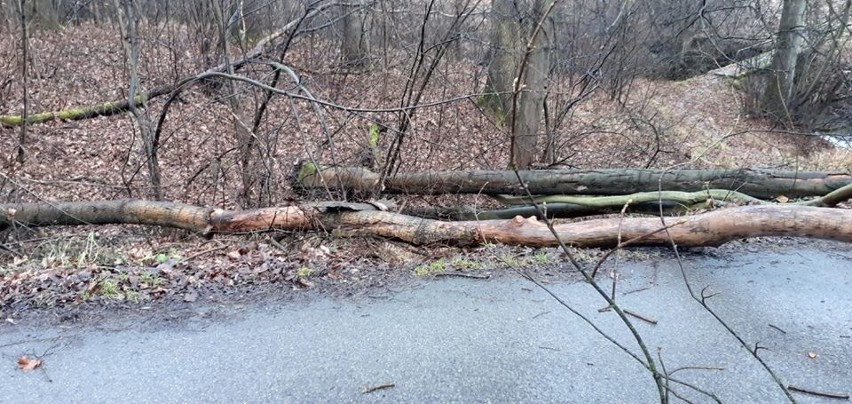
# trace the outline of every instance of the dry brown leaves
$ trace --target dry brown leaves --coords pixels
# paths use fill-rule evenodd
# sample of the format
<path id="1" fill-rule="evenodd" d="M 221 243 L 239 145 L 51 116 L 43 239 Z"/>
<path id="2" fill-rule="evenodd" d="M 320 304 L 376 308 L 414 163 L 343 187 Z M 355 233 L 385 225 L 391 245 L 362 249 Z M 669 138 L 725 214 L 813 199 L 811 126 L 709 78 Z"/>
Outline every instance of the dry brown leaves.
<path id="1" fill-rule="evenodd" d="M 354 272 L 377 264 L 367 248 L 356 254 L 323 241 L 295 241 L 280 248 L 269 242 L 232 238 L 215 247 L 195 238 L 168 247 L 169 237 L 150 236 L 127 242 L 139 229 L 104 227 L 95 229 L 59 229 L 29 235 L 46 242 L 19 240 L 21 244 L 9 244 L 20 253 L 0 256 L 0 308 L 110 302 L 147 301 L 173 295 L 193 301 L 204 297 L 204 290 L 281 282 L 300 289 L 327 282 L 361 282 L 363 273 Z M 252 126 L 255 108 L 263 93 L 242 84 L 236 86 L 241 109 L 234 112 L 216 83 L 190 87 L 171 108 L 159 143 L 165 199 L 224 208 L 238 207 L 245 180 L 256 203 L 271 204 L 298 197 L 290 188 L 288 175 L 294 163 L 309 156 L 328 164 L 356 164 L 366 142 L 370 123 L 378 122 L 390 128 L 380 142 L 383 158 L 403 115 L 397 112 L 349 112 L 324 106 L 318 111 L 306 102 L 274 96 L 256 134 L 249 165 L 242 165 L 237 127 Z M 664 167 L 767 166 L 806 169 L 852 169 L 851 154 L 813 154 L 811 161 L 780 135 L 762 132 L 767 123 L 740 116 L 735 92 L 721 79 L 698 78 L 682 82 L 637 81 L 626 107 L 599 93 L 578 104 L 557 132 L 558 154 L 576 167 Z M 0 201 L 89 200 L 151 196 L 138 128 L 127 114 L 75 122 L 55 122 L 31 127 L 26 145 L 27 161 L 23 166 L 4 165 L 0 185 Z M 33 62 L 29 82 L 32 111 L 49 111 L 122 99 L 127 86 L 123 56 L 115 29 L 86 24 L 53 31 L 34 31 L 31 43 Z M 405 135 L 401 158 L 403 171 L 438 169 L 501 169 L 507 166 L 508 132 L 479 110 L 473 97 L 417 110 Z M 399 107 L 411 60 L 404 52 L 392 55 L 387 66 L 356 74 L 336 68 L 333 43 L 316 36 L 296 41 L 286 60 L 316 97 L 349 107 L 382 108 Z M 203 70 L 202 62 L 185 29 L 161 30 L 145 28 L 140 72 L 143 89 L 170 83 Z M 482 67 L 466 61 L 441 64 L 419 102 L 426 103 L 472 95 L 484 88 Z M 0 107 L 0 114 L 18 114 L 21 107 L 22 82 L 17 73 L 17 44 L 4 35 L 0 44 L 0 80 L 11 79 Z M 80 249 L 66 253 L 45 251 L 61 237 L 88 233 L 104 238 L 112 234 L 116 244 L 96 243 L 102 249 L 120 257 L 81 258 Z M 410 205 L 488 204 L 475 198 L 449 195 L 436 198 L 411 198 Z M 16 149 L 17 129 L 0 128 L 0 151 Z M 241 73 L 268 82 L 269 66 L 250 65 Z M 572 97 L 568 84 L 553 82 L 554 96 Z M 148 107 L 155 123 L 165 101 L 156 99 Z M 299 92 L 288 77 L 283 76 L 278 88 Z"/>
<path id="2" fill-rule="evenodd" d="M 17 358 L 17 364 L 18 368 L 22 371 L 30 371 L 38 368 L 43 365 L 43 361 L 40 359 L 24 355 Z"/>

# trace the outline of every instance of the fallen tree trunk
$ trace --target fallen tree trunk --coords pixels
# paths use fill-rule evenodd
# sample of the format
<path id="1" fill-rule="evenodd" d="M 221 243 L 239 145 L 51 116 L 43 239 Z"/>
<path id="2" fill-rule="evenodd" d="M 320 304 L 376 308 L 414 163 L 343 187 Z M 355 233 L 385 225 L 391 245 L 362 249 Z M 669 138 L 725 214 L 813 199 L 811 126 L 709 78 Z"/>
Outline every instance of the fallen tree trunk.
<path id="1" fill-rule="evenodd" d="M 136 200 L 121 201 L 53 203 L 0 205 L 0 229 L 19 226 L 71 225 L 116 223 L 164 226 L 190 230 L 204 234 L 253 232 L 276 230 L 329 231 L 335 235 L 348 237 L 375 236 L 395 239 L 418 245 L 436 243 L 471 245 L 498 243 L 539 247 L 556 245 L 557 241 L 545 224 L 533 218 L 525 219 L 519 216 L 508 220 L 491 220 L 448 222 L 420 218 L 383 211 L 382 205 L 340 203 L 332 202 L 237 211 L 229 211 L 168 202 Z M 722 209 L 691 216 L 667 218 L 667 230 L 659 218 L 620 218 L 600 219 L 554 225 L 555 230 L 566 244 L 584 247 L 612 247 L 622 240 L 638 239 L 633 245 L 669 245 L 673 242 L 680 246 L 717 246 L 735 239 L 763 236 L 789 236 L 827 239 L 852 242 L 852 210 L 798 206 L 768 206 L 762 205 Z"/>
<path id="2" fill-rule="evenodd" d="M 543 218 L 536 207 L 532 205 L 516 206 L 500 209 L 482 210 L 470 205 L 465 205 L 458 207 L 425 207 L 407 208 L 401 213 L 422 218 L 451 221 L 511 219 L 517 216 Z M 549 203 L 540 206 L 544 214 L 550 219 L 573 218 L 619 213 L 624 205 L 616 207 L 604 206 L 589 206 L 584 204 L 564 203 Z M 684 206 L 668 201 L 662 201 L 662 210 L 665 215 L 681 215 L 691 210 L 694 211 L 707 206 Z M 629 214 L 658 215 L 661 209 L 659 203 L 639 203 L 630 205 Z"/>
<path id="3" fill-rule="evenodd" d="M 328 8 L 337 4 L 333 2 L 315 4 L 300 18 L 286 24 L 282 28 L 259 40 L 254 47 L 238 60 L 230 64 L 222 63 L 208 69 L 203 73 L 226 73 L 229 67 L 237 70 L 261 56 L 266 51 L 277 46 L 277 42 L 287 35 L 304 20 L 315 16 L 323 12 Z M 27 124 L 39 124 L 57 120 L 82 120 L 102 116 L 110 116 L 128 111 L 131 105 L 128 99 L 52 112 L 44 112 L 27 115 Z M 158 87 L 144 94 L 140 94 L 134 98 L 135 106 L 140 106 L 145 102 L 165 94 L 169 94 L 179 89 L 180 84 L 171 84 Z M 20 126 L 23 122 L 21 115 L 0 115 L 0 127 L 9 127 Z"/>
<path id="4" fill-rule="evenodd" d="M 692 192 L 710 189 L 730 189 L 756 198 L 767 199 L 782 196 L 793 198 L 824 195 L 852 183 L 852 175 L 848 173 L 807 172 L 742 169 L 680 170 L 631 169 L 588 169 L 584 170 L 525 170 L 517 172 L 532 194 L 563 195 L 620 195 L 660 190 Z M 462 193 L 491 195 L 500 194 L 526 195 L 513 171 L 493 171 L 476 170 L 411 173 L 399 173 L 395 177 L 386 179 L 382 192 L 396 194 L 425 194 L 429 195 Z M 310 163 L 304 163 L 298 172 L 294 186 L 312 190 L 336 189 L 367 194 L 379 191 L 379 175 L 363 168 L 335 167 L 318 169 Z"/>
<path id="5" fill-rule="evenodd" d="M 342 210 L 351 211 L 388 209 L 386 205 L 381 204 L 336 202 L 323 202 L 239 211 L 232 211 L 171 202 L 140 200 L 73 202 L 6 204 L 0 204 L 0 231 L 10 227 L 36 227 L 66 225 L 139 224 L 184 229 L 203 234 L 253 232 L 281 229 L 286 230 L 314 229 L 316 224 L 314 218 L 317 214 L 338 212 Z"/>
<path id="6" fill-rule="evenodd" d="M 636 193 L 627 195 L 603 196 L 540 195 L 532 197 L 538 206 L 531 205 L 529 197 L 523 196 L 491 195 L 494 199 L 511 207 L 503 209 L 487 210 L 478 210 L 470 205 L 452 208 L 440 208 L 432 207 L 407 209 L 405 213 L 420 217 L 448 220 L 471 220 L 508 219 L 518 216 L 543 218 L 542 212 L 548 218 L 570 218 L 622 212 L 656 215 L 680 215 L 702 210 L 728 206 L 734 204 L 744 205 L 749 204 L 775 204 L 734 191 L 709 189 L 695 192 L 668 191 Z M 821 207 L 832 207 L 852 197 L 852 183 L 819 198 L 790 203 L 794 205 Z"/>
<path id="7" fill-rule="evenodd" d="M 543 218 L 538 209 L 550 219 L 559 218 L 571 218 L 595 215 L 618 213 L 626 208 L 626 213 L 658 215 L 662 209 L 664 215 L 681 215 L 696 211 L 721 207 L 732 204 L 765 204 L 769 203 L 740 193 L 723 190 L 708 190 L 690 193 L 677 191 L 650 192 L 613 196 L 585 196 L 545 195 L 533 196 L 538 208 L 531 204 L 528 197 L 520 196 L 492 195 L 494 199 L 511 207 L 503 209 L 487 210 L 478 210 L 470 206 L 465 206 L 454 208 L 438 208 L 432 207 L 407 209 L 405 213 L 420 217 L 448 220 L 475 220 L 510 219 L 516 216 Z M 815 203 L 808 201 L 809 206 L 821 206 Z M 852 194 L 852 185 L 848 189 Z"/>
<path id="8" fill-rule="evenodd" d="M 120 101 L 108 102 L 96 105 L 74 108 L 52 112 L 44 112 L 27 115 L 27 124 L 40 124 L 56 120 L 68 121 L 89 119 L 100 116 L 109 116 L 125 112 L 130 109 L 130 101 L 126 100 Z M 170 92 L 174 89 L 174 86 L 162 86 L 152 90 L 147 93 L 138 95 L 133 99 L 136 107 L 142 106 L 144 102 Z M 19 115 L 0 115 L 0 126 L 5 126 L 10 127 L 22 125 L 24 119 Z"/>

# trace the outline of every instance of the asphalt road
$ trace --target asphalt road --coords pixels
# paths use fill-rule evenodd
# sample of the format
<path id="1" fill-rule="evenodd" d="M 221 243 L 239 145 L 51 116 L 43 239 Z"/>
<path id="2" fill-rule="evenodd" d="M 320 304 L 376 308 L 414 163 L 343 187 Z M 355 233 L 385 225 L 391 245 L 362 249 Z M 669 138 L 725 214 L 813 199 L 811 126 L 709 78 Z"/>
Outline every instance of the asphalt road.
<path id="1" fill-rule="evenodd" d="M 654 382 L 641 365 L 529 282 L 517 276 L 500 276 L 487 280 L 444 278 L 423 280 L 394 291 L 377 291 L 376 295 L 347 299 L 315 298 L 264 306 L 194 305 L 190 316 L 169 321 L 161 314 L 123 314 L 103 324 L 76 326 L 36 325 L 22 322 L 0 324 L 0 403 L 345 402 L 525 402 L 658 403 Z M 852 394 L 852 253 L 845 244 L 800 244 L 779 249 L 688 254 L 684 263 L 694 289 L 716 293 L 709 303 L 749 345 L 760 344 L 760 355 L 786 384 L 827 393 Z M 669 257 L 621 265 L 617 301 L 626 309 L 658 322 L 654 325 L 634 319 L 634 323 L 652 351 L 676 377 L 731 403 L 785 402 L 785 396 L 756 360 L 709 314 L 688 295 L 675 260 Z M 548 287 L 634 353 L 639 350 L 613 312 L 599 312 L 605 303 L 585 284 L 551 282 Z M 16 358 L 23 354 L 43 356 L 43 368 L 28 372 L 17 370 Z M 678 384 L 673 391 L 695 402 L 711 402 L 710 398 Z M 800 402 L 842 403 L 846 401 L 793 393 Z M 366 393 L 367 389 L 386 384 L 393 386 Z"/>

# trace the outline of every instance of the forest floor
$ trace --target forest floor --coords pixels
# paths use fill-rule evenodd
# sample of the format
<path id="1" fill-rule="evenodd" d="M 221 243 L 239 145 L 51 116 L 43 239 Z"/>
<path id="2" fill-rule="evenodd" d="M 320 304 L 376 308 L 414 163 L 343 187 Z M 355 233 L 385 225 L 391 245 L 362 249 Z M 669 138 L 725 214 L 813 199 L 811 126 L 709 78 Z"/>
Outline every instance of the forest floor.
<path id="1" fill-rule="evenodd" d="M 14 319 L 32 311 L 74 317 L 82 311 L 206 301 L 252 299 L 262 295 L 316 290 L 339 296 L 369 293 L 372 288 L 450 272 L 457 276 L 480 276 L 519 269 L 566 279 L 564 257 L 558 249 L 533 249 L 498 246 L 464 249 L 446 246 L 413 247 L 385 240 L 365 239 L 340 240 L 324 234 L 261 234 L 206 238 L 180 231 L 127 226 L 85 226 L 70 228 L 16 229 L 3 235 L 0 253 L 0 317 Z M 732 168 L 742 167 L 811 170 L 850 170 L 852 153 L 813 136 L 778 130 L 744 112 L 744 96 L 724 78 L 707 75 L 679 82 L 636 79 L 629 95 L 617 103 L 599 91 L 574 107 L 559 130 L 558 157 L 571 167 Z M 56 121 L 28 128 L 25 163 L 14 162 L 20 128 L 0 128 L 3 163 L 0 180 L 0 202 L 69 201 L 151 197 L 138 130 L 128 114 L 72 122 Z M 165 123 L 160 153 L 164 196 L 167 200 L 232 209 L 240 206 L 241 183 L 232 110 L 212 86 L 191 87 L 173 107 Z M 121 46 L 113 29 L 85 25 L 32 33 L 29 111 L 52 111 L 121 99 L 126 90 L 126 73 Z M 307 104 L 276 97 L 270 104 L 260 128 L 264 148 L 264 203 L 273 204 L 301 197 L 289 185 L 288 176 L 294 164 L 307 157 L 353 165 L 363 151 L 369 121 L 394 122 L 398 115 L 385 113 L 353 114 L 330 110 L 316 115 Z M 420 111 L 410 127 L 412 133 L 404 151 L 401 170 L 456 169 L 498 169 L 506 166 L 508 138 L 471 97 Z M 375 108 L 398 105 L 407 70 L 407 61 L 360 73 L 341 71 L 313 43 L 295 46 L 288 61 L 315 95 L 341 105 Z M 143 88 L 166 84 L 203 70 L 191 44 L 149 41 L 141 71 Z M 421 102 L 449 99 L 481 90 L 482 80 L 474 65 L 456 61 L 442 67 Z M 0 44 L 0 98 L 0 114 L 19 114 L 22 108 L 22 83 L 17 74 L 17 44 L 4 35 Z M 451 196 L 429 198 L 408 196 L 408 203 L 451 206 L 460 203 L 490 203 L 485 197 Z M 625 250 L 623 259 L 641 260 L 659 253 L 657 249 Z M 582 263 L 594 263 L 604 254 L 602 250 L 575 250 Z M 148 106 L 155 122 L 164 101 L 158 98 Z M 257 95 L 246 90 L 242 99 L 246 105 L 256 105 Z M 747 245 L 770 245 L 778 241 L 760 239 Z M 258 69 L 246 73 L 263 79 L 265 74 Z"/>

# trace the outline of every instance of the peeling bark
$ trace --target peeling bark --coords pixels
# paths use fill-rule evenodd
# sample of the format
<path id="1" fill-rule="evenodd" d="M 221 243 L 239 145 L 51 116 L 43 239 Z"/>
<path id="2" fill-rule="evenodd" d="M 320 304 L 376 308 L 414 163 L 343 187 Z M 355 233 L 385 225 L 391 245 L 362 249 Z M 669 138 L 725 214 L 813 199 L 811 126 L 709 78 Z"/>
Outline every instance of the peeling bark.
<path id="1" fill-rule="evenodd" d="M 446 222 L 421 218 L 383 211 L 381 205 L 328 202 L 238 211 L 220 210 L 177 203 L 137 200 L 122 201 L 25 204 L 0 205 L 0 230 L 11 227 L 33 226 L 100 224 L 116 223 L 153 225 L 186 229 L 204 234 L 256 232 L 274 230 L 309 231 L 328 231 L 337 236 L 350 237 L 381 237 L 395 239 L 417 245 L 440 243 L 463 245 L 478 245 L 489 243 L 543 247 L 556 245 L 557 241 L 545 224 L 533 218 L 516 217 L 508 220 L 491 220 Z M 747 206 L 718 210 L 691 216 L 666 218 L 666 228 L 660 218 L 614 218 L 555 224 L 554 229 L 566 244 L 582 247 L 615 247 L 619 240 L 635 240 L 631 245 L 669 245 L 673 242 L 680 246 L 717 246 L 736 239 L 765 236 L 787 236 L 826 239 L 852 242 L 852 210 L 798 206 Z"/>

